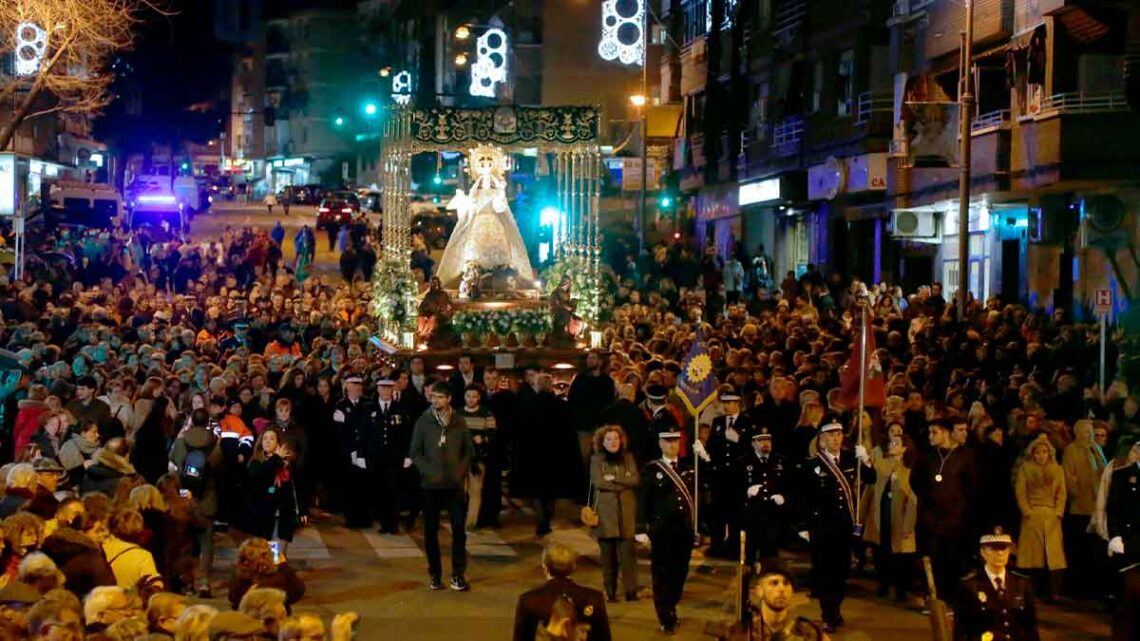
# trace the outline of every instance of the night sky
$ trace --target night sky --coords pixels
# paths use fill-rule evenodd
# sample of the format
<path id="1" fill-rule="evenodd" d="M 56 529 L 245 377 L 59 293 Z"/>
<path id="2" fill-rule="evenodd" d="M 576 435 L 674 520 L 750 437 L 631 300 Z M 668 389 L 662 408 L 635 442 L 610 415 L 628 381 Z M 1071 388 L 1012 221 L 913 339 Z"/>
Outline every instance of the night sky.
<path id="1" fill-rule="evenodd" d="M 228 88 L 232 50 L 229 44 L 218 41 L 214 36 L 212 2 L 205 0 L 173 0 L 171 4 L 176 13 L 169 16 L 150 14 L 138 28 L 139 35 L 135 48 L 120 55 L 116 92 L 124 96 L 137 95 L 141 100 L 116 100 L 97 123 L 97 135 L 133 146 L 148 139 L 160 142 L 169 136 L 201 141 L 215 136 L 222 126 L 216 122 L 228 112 Z M 191 113 L 187 108 L 209 102 L 216 112 L 208 115 Z M 142 106 L 140 115 L 125 113 L 131 104 Z"/>

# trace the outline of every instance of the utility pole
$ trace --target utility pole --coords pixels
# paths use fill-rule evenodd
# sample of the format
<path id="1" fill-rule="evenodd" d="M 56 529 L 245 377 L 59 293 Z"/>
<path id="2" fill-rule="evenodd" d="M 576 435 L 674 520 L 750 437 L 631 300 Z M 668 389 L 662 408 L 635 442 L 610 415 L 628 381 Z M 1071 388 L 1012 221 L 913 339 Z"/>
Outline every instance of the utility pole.
<path id="1" fill-rule="evenodd" d="M 961 76 L 962 80 L 959 97 L 960 157 L 958 241 L 958 321 L 965 321 L 967 314 L 967 301 L 969 282 L 969 223 L 973 109 L 974 97 L 972 91 L 973 0 L 964 0 L 966 29 L 963 44 Z"/>
<path id="2" fill-rule="evenodd" d="M 640 0 L 643 4 L 642 35 L 643 54 L 642 60 L 641 95 L 645 99 L 641 108 L 640 121 L 640 136 L 641 180 L 637 213 L 637 220 L 639 251 L 639 259 L 645 248 L 646 205 L 648 168 L 647 160 L 648 142 L 647 116 L 650 103 L 650 98 L 648 94 L 648 83 L 649 13 L 649 0 Z"/>

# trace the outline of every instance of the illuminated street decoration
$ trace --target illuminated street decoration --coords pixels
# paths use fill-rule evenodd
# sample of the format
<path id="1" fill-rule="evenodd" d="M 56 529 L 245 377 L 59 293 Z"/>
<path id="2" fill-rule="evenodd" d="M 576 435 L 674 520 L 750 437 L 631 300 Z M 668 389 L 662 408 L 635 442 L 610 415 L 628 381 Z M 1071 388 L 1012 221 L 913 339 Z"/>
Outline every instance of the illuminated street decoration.
<path id="1" fill-rule="evenodd" d="M 598 53 L 605 60 L 617 60 L 626 65 L 640 65 L 644 57 L 645 37 L 643 26 L 645 22 L 645 0 L 605 0 L 602 5 L 602 37 L 598 47 Z"/>
<path id="2" fill-rule="evenodd" d="M 393 78 L 392 85 L 393 92 L 392 97 L 395 102 L 402 105 L 410 104 L 412 88 L 412 81 L 410 72 L 406 70 L 398 72 Z"/>
<path id="3" fill-rule="evenodd" d="M 39 70 L 41 62 L 46 51 L 47 39 L 45 30 L 35 23 L 27 22 L 22 22 L 16 28 L 15 38 L 16 42 L 15 53 L 15 73 L 19 76 L 27 76 L 36 74 Z"/>
<path id="4" fill-rule="evenodd" d="M 471 83 L 469 93 L 473 96 L 479 96 L 491 98 L 495 98 L 495 84 L 500 83 L 505 83 L 507 78 L 507 65 L 508 41 L 505 32 L 498 28 L 490 28 L 477 39 L 477 61 L 471 66 Z"/>
<path id="5" fill-rule="evenodd" d="M 738 0 L 710 0 L 706 4 L 706 24 L 711 32 L 712 28 L 712 12 L 713 2 L 719 1 L 724 3 L 724 11 L 723 20 L 721 26 L 722 31 L 731 29 L 733 23 L 733 19 Z"/>

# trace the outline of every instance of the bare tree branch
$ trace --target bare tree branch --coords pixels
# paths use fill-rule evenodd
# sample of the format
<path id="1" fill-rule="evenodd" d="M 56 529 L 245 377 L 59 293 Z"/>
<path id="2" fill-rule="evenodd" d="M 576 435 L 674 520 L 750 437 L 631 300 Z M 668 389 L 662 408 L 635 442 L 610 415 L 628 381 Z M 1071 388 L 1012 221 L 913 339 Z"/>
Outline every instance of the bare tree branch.
<path id="1" fill-rule="evenodd" d="M 0 100 L 6 100 L 24 87 L 30 87 L 13 116 L 0 130 L 0 150 L 7 148 L 20 123 L 28 119 L 53 113 L 96 114 L 110 102 L 109 90 L 114 77 L 106 70 L 115 54 L 132 46 L 135 40 L 135 31 L 146 13 L 154 12 L 166 16 L 174 14 L 166 8 L 166 0 L 0 0 L 0 54 L 17 52 L 16 27 L 22 23 L 33 23 L 46 31 L 46 46 L 37 73 L 30 78 L 11 78 L 0 76 Z M 55 105 L 32 110 L 43 93 L 54 96 Z"/>

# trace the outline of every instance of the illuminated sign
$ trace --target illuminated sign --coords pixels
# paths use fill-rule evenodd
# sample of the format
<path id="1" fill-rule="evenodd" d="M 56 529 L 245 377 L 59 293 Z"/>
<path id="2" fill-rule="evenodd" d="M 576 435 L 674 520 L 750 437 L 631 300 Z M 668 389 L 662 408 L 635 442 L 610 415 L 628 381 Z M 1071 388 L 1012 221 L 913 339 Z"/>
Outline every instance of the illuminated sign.
<path id="1" fill-rule="evenodd" d="M 773 178 L 756 182 L 743 184 L 739 186 L 738 201 L 739 205 L 742 206 L 770 201 L 779 200 L 781 196 L 780 178 Z"/>
<path id="2" fill-rule="evenodd" d="M 16 184 L 17 178 L 15 154 L 0 154 L 0 215 L 12 216 L 16 211 Z"/>
<path id="3" fill-rule="evenodd" d="M 644 31 L 645 17 L 645 0 L 640 0 L 622 5 L 626 13 L 619 9 L 618 0 L 606 0 L 602 5 L 602 37 L 598 47 L 598 52 L 601 58 L 608 61 L 617 60 L 626 65 L 641 65 L 646 44 Z"/>
<path id="4" fill-rule="evenodd" d="M 508 44 L 507 36 L 503 30 L 498 28 L 491 28 L 477 39 L 477 59 L 471 70 L 471 82 L 469 93 L 473 96 L 479 96 L 491 98 L 495 98 L 495 85 L 499 83 L 505 83 L 507 78 L 507 66 Z"/>
<path id="5" fill-rule="evenodd" d="M 47 37 L 45 30 L 35 23 L 29 22 L 23 22 L 16 26 L 15 39 L 16 44 L 14 54 L 16 76 L 28 76 L 36 74 L 40 70 L 40 65 L 46 51 Z"/>

